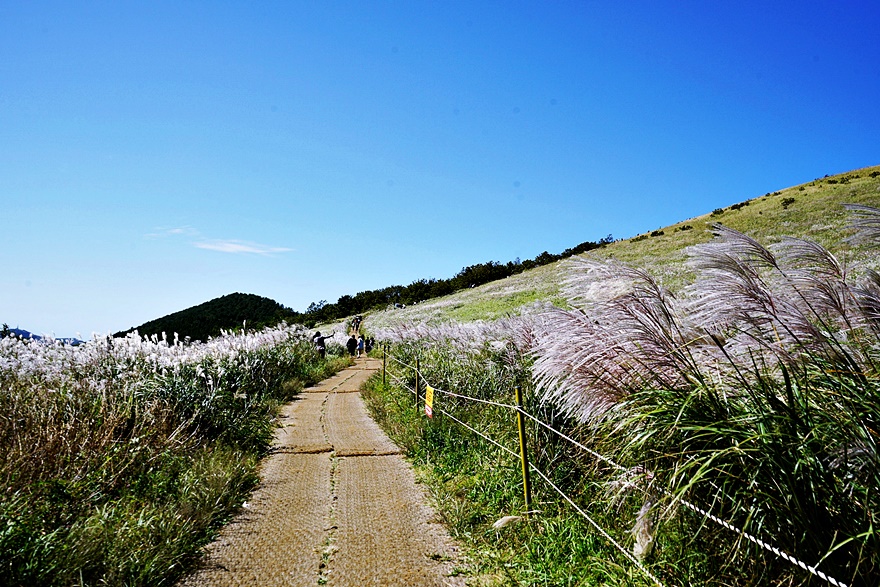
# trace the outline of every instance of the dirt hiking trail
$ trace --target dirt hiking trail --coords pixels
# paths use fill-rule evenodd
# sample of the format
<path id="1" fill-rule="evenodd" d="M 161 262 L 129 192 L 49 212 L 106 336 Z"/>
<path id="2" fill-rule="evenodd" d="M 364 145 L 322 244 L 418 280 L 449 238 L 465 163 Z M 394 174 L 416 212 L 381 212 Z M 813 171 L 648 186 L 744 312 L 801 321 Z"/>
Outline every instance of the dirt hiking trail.
<path id="1" fill-rule="evenodd" d="M 367 414 L 358 389 L 381 365 L 381 361 L 360 357 L 355 365 L 306 390 L 283 408 L 271 455 L 262 463 L 260 484 L 240 514 L 222 530 L 217 540 L 206 547 L 206 558 L 200 570 L 180 581 L 179 587 L 309 586 L 324 585 L 343 587 L 378 586 L 464 586 L 464 576 L 451 576 L 460 554 L 443 527 L 434 520 L 435 514 L 426 504 L 426 497 L 400 452 Z"/>

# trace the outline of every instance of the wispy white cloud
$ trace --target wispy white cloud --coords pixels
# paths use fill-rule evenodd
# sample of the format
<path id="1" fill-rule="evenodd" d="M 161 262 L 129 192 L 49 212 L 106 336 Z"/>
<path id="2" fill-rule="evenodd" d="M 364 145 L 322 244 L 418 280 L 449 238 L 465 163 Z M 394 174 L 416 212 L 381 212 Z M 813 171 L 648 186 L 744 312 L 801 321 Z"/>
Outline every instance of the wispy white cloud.
<path id="1" fill-rule="evenodd" d="M 201 235 L 198 230 L 190 226 L 183 226 L 179 227 L 166 228 L 164 227 L 155 228 L 155 232 L 145 234 L 145 237 L 153 239 L 167 237 L 182 236 L 197 237 Z"/>
<path id="2" fill-rule="evenodd" d="M 230 239 L 224 240 L 219 239 L 215 240 L 203 240 L 192 243 L 198 248 L 228 253 L 241 253 L 267 255 L 292 251 L 290 248 L 272 246 L 250 242 Z"/>
<path id="3" fill-rule="evenodd" d="M 156 239 L 165 238 L 178 239 L 182 238 L 188 240 L 190 244 L 198 248 L 226 253 L 238 254 L 242 253 L 247 254 L 270 255 L 292 251 L 293 249 L 234 239 L 208 239 L 196 228 L 189 226 L 171 227 L 157 227 L 154 232 L 146 234 L 145 238 Z"/>
<path id="4" fill-rule="evenodd" d="M 197 230 L 193 228 L 188 226 L 167 229 L 167 234 L 172 235 L 186 235 L 190 236 L 199 234 Z"/>

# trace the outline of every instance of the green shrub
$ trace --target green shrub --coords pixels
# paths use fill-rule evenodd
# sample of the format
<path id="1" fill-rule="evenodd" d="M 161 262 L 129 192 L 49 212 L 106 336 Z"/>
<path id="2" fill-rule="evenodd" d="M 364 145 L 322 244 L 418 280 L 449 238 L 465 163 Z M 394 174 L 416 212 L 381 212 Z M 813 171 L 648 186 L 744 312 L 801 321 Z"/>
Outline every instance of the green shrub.
<path id="1" fill-rule="evenodd" d="M 296 335 L 285 338 L 278 332 L 259 343 L 259 334 L 215 341 L 214 348 L 165 344 L 134 339 L 95 341 L 78 348 L 9 339 L 0 340 L 5 361 L 0 373 L 0 442 L 6 449 L 0 453 L 0 582 L 12 585 L 171 585 L 194 560 L 198 550 L 234 512 L 257 481 L 256 468 L 272 437 L 275 408 L 308 383 L 322 378 L 345 363 L 335 358 L 321 362 L 311 343 Z"/>

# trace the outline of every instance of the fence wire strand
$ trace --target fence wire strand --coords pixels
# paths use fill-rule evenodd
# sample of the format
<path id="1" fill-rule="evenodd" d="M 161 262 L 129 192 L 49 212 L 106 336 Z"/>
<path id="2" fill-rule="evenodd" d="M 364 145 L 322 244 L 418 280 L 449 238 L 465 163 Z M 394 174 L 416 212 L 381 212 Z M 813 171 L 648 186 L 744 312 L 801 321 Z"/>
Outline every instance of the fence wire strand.
<path id="1" fill-rule="evenodd" d="M 737 527 L 707 511 L 683 499 L 679 501 L 687 507 L 699 513 L 705 517 L 730 530 L 740 535 L 748 540 L 792 564 L 838 587 L 848 587 L 846 583 L 841 582 L 810 565 L 806 564 L 795 557 Z"/>
<path id="2" fill-rule="evenodd" d="M 405 367 L 414 369 L 414 366 L 412 366 L 399 360 L 396 356 L 386 351 L 385 356 L 391 359 L 401 365 Z"/>
<path id="3" fill-rule="evenodd" d="M 607 540 L 630 560 L 648 577 L 659 587 L 663 587 L 662 583 L 637 559 L 596 522 L 566 494 L 557 486 L 539 469 L 533 464 L 529 464 L 530 469 L 534 471 L 543 479 L 601 534 Z M 497 447 L 515 458 L 520 458 L 521 455 L 496 441 L 487 435 L 474 428 L 441 408 L 436 408 L 436 411 L 444 415 Z M 511 409 L 526 414 L 517 406 L 484 400 L 431 387 L 436 391 L 446 395 L 477 402 Z M 419 373 L 423 381 L 427 382 L 423 375 Z M 400 365 L 408 366 L 398 360 Z"/>
<path id="4" fill-rule="evenodd" d="M 760 539 L 686 500 L 678 498 L 671 492 L 663 488 L 659 488 L 663 493 L 706 518 L 739 535 L 779 557 L 838 587 L 849 587 L 843 583 L 774 546 Z M 546 429 L 554 433 L 597 458 L 619 470 L 626 472 L 627 468 L 607 457 L 587 447 L 516 406 L 517 411 Z"/>
<path id="5" fill-rule="evenodd" d="M 686 500 L 679 498 L 664 488 L 659 488 L 662 492 L 693 511 L 737 534 L 782 559 L 837 587 L 850 587 L 844 583 L 772 545 L 764 541 Z M 432 387 L 436 392 L 470 401 L 511 409 L 517 412 L 596 458 L 621 471 L 627 471 L 626 467 L 584 445 L 525 411 L 519 406 L 484 400 Z M 534 465 L 530 463 L 529 467 L 533 470 L 613 544 L 619 549 L 658 585 L 663 586 L 637 559 L 621 546 L 604 530 L 594 521 L 568 496 Z M 436 409 L 461 425 L 516 457 L 521 457 L 517 453 L 507 448 L 441 409 Z M 416 368 L 399 360 L 392 354 L 385 353 L 399 364 L 410 369 Z M 419 376 L 427 385 L 427 380 L 419 371 Z M 408 386 L 403 385 L 412 393 Z"/>
<path id="6" fill-rule="evenodd" d="M 414 390 L 409 387 L 406 381 L 399 377 L 393 374 L 389 373 L 387 374 L 394 380 L 402 387 L 408 391 L 412 394 L 415 394 Z"/>
<path id="7" fill-rule="evenodd" d="M 508 409 L 516 410 L 517 406 L 511 404 L 507 404 L 459 394 L 441 389 L 431 386 L 434 391 L 443 395 L 454 397 L 466 400 Z"/>
<path id="8" fill-rule="evenodd" d="M 496 446 L 503 451 L 508 453 L 517 458 L 519 458 L 518 453 L 502 445 L 487 435 L 472 427 L 441 408 L 437 408 L 436 411 L 442 414 Z M 411 394 L 416 393 L 408 384 L 392 374 L 390 374 L 392 378 L 396 380 L 405 389 L 411 393 Z M 405 363 L 398 361 L 400 364 L 405 365 Z"/>
<path id="9" fill-rule="evenodd" d="M 530 468 L 535 472 L 578 512 L 582 516 L 595 528 L 614 546 L 619 550 L 643 572 L 647 576 L 657 585 L 663 587 L 661 582 L 633 555 L 621 545 L 606 531 L 596 522 L 570 497 L 550 480 L 548 476 L 535 466 L 530 463 Z"/>
<path id="10" fill-rule="evenodd" d="M 624 471 L 629 469 L 617 463 L 611 459 L 589 448 L 565 434 L 555 429 L 534 416 L 530 414 L 518 406 L 514 406 L 515 410 L 524 416 L 530 419 L 544 428 L 564 439 L 598 459 L 606 463 L 619 470 Z"/>
<path id="11" fill-rule="evenodd" d="M 510 409 L 518 409 L 515 405 L 492 401 L 460 394 L 432 386 L 429 386 L 437 393 L 479 403 Z M 392 355 L 388 355 L 399 364 L 409 369 L 416 371 L 415 366 L 403 362 Z M 427 382 L 427 380 L 423 374 L 419 371 L 417 371 L 421 380 Z"/>
<path id="12" fill-rule="evenodd" d="M 442 409 L 435 410 L 443 414 L 491 443 L 503 451 L 508 453 L 518 459 L 520 455 L 516 452 L 502 445 L 493 439 L 474 428 Z"/>

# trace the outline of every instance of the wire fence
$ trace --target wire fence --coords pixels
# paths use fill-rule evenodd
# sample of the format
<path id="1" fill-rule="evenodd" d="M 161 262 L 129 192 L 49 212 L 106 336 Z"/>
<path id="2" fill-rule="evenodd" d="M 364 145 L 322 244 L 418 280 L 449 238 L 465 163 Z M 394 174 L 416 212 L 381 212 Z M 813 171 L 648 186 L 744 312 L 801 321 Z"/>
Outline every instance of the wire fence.
<path id="1" fill-rule="evenodd" d="M 616 470 L 623 472 L 631 470 L 612 459 L 586 446 L 527 412 L 522 406 L 487 400 L 430 386 L 418 366 L 404 362 L 386 350 L 383 356 L 415 374 L 417 385 L 419 380 L 432 389 L 433 394 L 456 398 L 463 401 L 477 403 L 510 410 L 533 422 L 537 425 Z M 710 521 L 736 534 L 781 559 L 837 587 L 849 587 L 846 583 L 842 582 L 762 539 L 713 514 L 709 511 L 660 487 L 661 492 L 670 497 L 677 503 Z M 575 500 L 556 485 L 547 474 L 531 463 L 527 463 L 528 470 L 533 471 L 554 491 L 605 538 L 609 543 L 635 564 L 638 569 L 655 584 L 663 587 L 661 583 L 630 550 L 621 545 L 608 531 L 600 526 Z M 526 464 L 524 443 L 519 453 L 507 447 L 441 408 L 433 405 L 433 411 L 443 415 L 507 453 L 516 458 L 522 458 Z M 385 370 L 398 385 L 412 394 L 419 400 L 419 388 L 411 388 L 408 381 Z M 638 488 L 635 483 L 629 482 L 629 487 Z M 528 485 L 528 479 L 524 478 L 524 483 Z M 524 477 L 527 473 L 524 466 Z M 527 495 L 526 502 L 531 499 Z"/>

